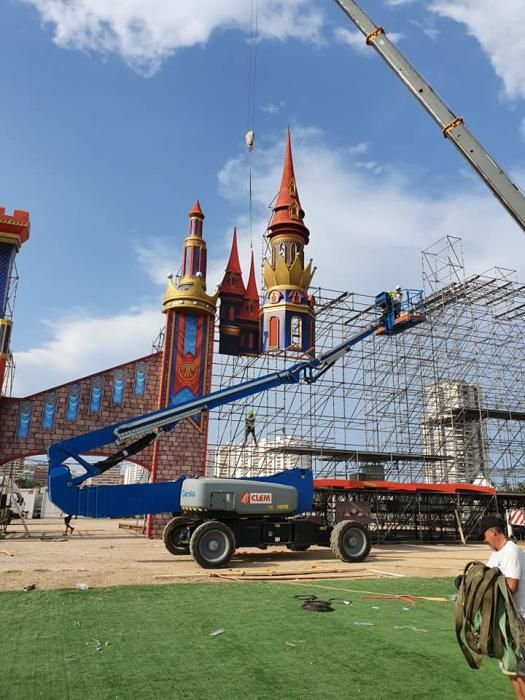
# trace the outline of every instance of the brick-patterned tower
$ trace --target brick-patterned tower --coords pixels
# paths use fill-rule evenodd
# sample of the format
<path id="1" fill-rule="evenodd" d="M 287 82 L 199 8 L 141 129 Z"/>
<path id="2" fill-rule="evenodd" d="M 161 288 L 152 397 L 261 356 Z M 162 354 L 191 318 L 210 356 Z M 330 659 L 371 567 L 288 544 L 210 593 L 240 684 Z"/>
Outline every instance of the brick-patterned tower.
<path id="1" fill-rule="evenodd" d="M 6 366 L 9 355 L 9 344 L 12 326 L 12 320 L 8 318 L 7 307 L 10 281 L 15 258 L 22 244 L 28 240 L 30 228 L 29 215 L 28 211 L 14 210 L 12 217 L 5 214 L 5 208 L 0 207 L 0 396 L 4 383 Z"/>
<path id="2" fill-rule="evenodd" d="M 271 250 L 271 260 L 264 260 L 263 272 L 266 291 L 266 296 L 261 312 L 261 345 L 263 352 L 274 350 L 289 350 L 313 354 L 315 334 L 315 324 L 314 299 L 307 294 L 314 271 L 311 259 L 305 268 L 304 249 L 309 240 L 309 232 L 304 223 L 304 212 L 301 207 L 295 178 L 291 147 L 290 131 L 287 136 L 282 180 L 267 234 Z"/>
<path id="3" fill-rule="evenodd" d="M 176 405 L 207 393 L 211 390 L 214 324 L 218 293 L 212 296 L 206 294 L 206 244 L 202 235 L 204 215 L 197 200 L 189 214 L 190 222 L 188 235 L 184 241 L 182 273 L 176 282 L 170 277 L 163 303 L 163 311 L 166 315 L 166 326 L 159 394 L 158 408 Z M 205 413 L 184 420 L 169 434 L 170 438 L 155 443 L 150 481 L 172 480 L 181 474 L 202 474 L 205 466 L 207 439 L 208 417 Z M 149 520 L 148 535 L 158 536 L 168 517 L 154 516 Z"/>

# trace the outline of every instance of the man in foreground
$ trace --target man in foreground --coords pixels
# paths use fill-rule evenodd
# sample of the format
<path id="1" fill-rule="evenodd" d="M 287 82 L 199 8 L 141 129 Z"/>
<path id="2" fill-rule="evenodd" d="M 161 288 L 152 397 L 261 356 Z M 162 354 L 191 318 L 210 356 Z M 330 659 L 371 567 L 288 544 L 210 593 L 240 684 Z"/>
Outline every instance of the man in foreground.
<path id="1" fill-rule="evenodd" d="M 495 516 L 488 516 L 482 520 L 480 525 L 483 538 L 488 545 L 493 550 L 487 562 L 489 568 L 497 567 L 505 577 L 507 586 L 512 595 L 517 610 L 525 619 L 525 552 L 513 542 L 507 538 L 502 521 Z M 525 700 L 525 661 L 521 661 L 516 674 L 510 674 L 502 669 L 502 673 L 509 676 L 516 698 Z"/>

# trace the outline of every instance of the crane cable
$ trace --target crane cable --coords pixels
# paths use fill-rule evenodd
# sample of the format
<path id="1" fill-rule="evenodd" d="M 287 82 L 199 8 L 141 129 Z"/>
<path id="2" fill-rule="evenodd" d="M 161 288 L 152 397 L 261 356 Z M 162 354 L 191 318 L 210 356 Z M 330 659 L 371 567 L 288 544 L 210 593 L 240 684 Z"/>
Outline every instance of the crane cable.
<path id="1" fill-rule="evenodd" d="M 252 186 L 252 153 L 255 143 L 255 96 L 257 65 L 258 23 L 258 0 L 251 0 L 250 25 L 249 60 L 248 93 L 247 120 L 248 129 L 245 139 L 248 150 L 249 168 L 249 214 L 250 236 L 250 248 L 253 249 L 253 209 Z"/>

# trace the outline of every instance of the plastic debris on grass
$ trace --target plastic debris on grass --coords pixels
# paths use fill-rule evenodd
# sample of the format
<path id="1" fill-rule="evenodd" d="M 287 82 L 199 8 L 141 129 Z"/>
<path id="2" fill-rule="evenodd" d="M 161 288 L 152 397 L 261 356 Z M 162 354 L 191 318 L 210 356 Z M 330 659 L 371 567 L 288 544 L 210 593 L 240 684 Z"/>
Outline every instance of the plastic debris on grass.
<path id="1" fill-rule="evenodd" d="M 406 625 L 402 626 L 394 626 L 394 629 L 399 630 L 400 630 L 408 629 L 414 632 L 427 633 L 428 633 L 428 630 L 418 628 L 414 626 Z"/>
<path id="2" fill-rule="evenodd" d="M 299 644 L 304 644 L 305 642 L 305 640 L 298 640 L 294 639 L 291 641 L 285 641 L 285 644 L 288 646 L 295 647 Z"/>
<path id="3" fill-rule="evenodd" d="M 356 620 L 353 624 L 355 625 L 362 626 L 375 626 L 376 623 L 365 621 L 360 621 Z"/>
<path id="4" fill-rule="evenodd" d="M 86 645 L 91 646 L 92 643 L 93 643 L 94 646 L 97 652 L 98 652 L 102 651 L 104 647 L 106 647 L 110 646 L 110 642 L 108 641 L 103 642 L 95 638 L 92 638 L 92 642 L 91 642 L 86 642 Z"/>
<path id="5" fill-rule="evenodd" d="M 224 633 L 224 629 L 216 629 L 209 634 L 209 637 L 216 637 L 221 635 Z"/>
<path id="6" fill-rule="evenodd" d="M 89 589 L 89 585 L 87 583 L 83 582 L 79 582 L 76 584 L 76 588 L 79 590 L 87 590 Z"/>

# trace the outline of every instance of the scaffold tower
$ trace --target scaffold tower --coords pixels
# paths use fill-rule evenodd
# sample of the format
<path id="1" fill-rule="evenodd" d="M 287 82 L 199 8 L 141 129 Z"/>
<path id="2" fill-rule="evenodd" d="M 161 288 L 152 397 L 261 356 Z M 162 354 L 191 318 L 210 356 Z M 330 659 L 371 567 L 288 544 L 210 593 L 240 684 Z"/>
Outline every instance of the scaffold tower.
<path id="1" fill-rule="evenodd" d="M 513 271 L 496 267 L 482 274 L 466 275 L 460 238 L 447 236 L 422 252 L 422 285 L 426 298 L 427 322 L 405 333 L 391 337 L 369 336 L 312 386 L 304 385 L 275 389 L 237 404 L 224 406 L 213 415 L 210 425 L 207 473 L 225 476 L 239 476 L 268 473 L 293 466 L 312 466 L 315 476 L 402 481 L 490 483 L 510 488 L 525 481 L 525 369 L 523 365 L 525 288 Z M 371 295 L 311 287 L 316 309 L 316 353 L 322 353 L 378 318 Z M 237 357 L 215 354 L 213 390 L 250 379 L 293 363 L 300 355 L 283 350 L 252 357 Z M 255 412 L 258 446 L 250 442 L 242 448 L 246 411 Z"/>

